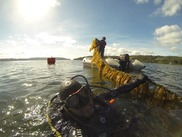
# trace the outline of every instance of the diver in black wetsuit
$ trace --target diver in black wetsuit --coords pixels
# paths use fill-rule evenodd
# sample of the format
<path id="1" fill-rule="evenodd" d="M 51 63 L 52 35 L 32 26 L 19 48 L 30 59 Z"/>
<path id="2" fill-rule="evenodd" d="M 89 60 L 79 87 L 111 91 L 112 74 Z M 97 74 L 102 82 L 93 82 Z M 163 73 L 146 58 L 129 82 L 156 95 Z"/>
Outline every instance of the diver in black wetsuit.
<path id="1" fill-rule="evenodd" d="M 121 113 L 120 113 L 115 109 L 108 103 L 109 100 L 117 97 L 122 94 L 130 92 L 133 89 L 143 83 L 148 79 L 145 75 L 140 78 L 136 80 L 132 83 L 124 85 L 118 88 L 105 93 L 101 94 L 97 96 L 93 95 L 90 87 L 85 77 L 81 75 L 79 75 L 67 80 L 62 82 L 60 88 L 59 94 L 54 96 L 49 103 L 48 111 L 47 116 L 49 124 L 53 132 L 50 136 L 75 137 L 117 137 L 116 132 L 121 130 L 121 132 L 129 126 L 126 123 L 124 118 Z M 83 85 L 75 80 L 76 77 L 80 77 L 84 78 L 87 84 Z M 118 137 L 120 136 L 122 135 L 118 135 Z"/>
<path id="2" fill-rule="evenodd" d="M 120 58 L 118 59 L 119 61 L 120 67 L 119 65 L 119 70 L 124 71 L 128 71 L 129 69 L 130 62 L 129 55 L 130 54 L 123 54 L 125 55 L 120 55 Z"/>

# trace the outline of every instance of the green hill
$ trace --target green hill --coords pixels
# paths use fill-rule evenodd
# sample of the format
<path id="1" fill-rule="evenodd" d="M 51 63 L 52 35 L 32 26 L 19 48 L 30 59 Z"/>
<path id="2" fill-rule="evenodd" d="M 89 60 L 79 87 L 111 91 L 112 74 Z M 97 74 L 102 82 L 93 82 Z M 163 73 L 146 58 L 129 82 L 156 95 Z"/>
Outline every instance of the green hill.
<path id="1" fill-rule="evenodd" d="M 152 63 L 167 64 L 182 65 L 182 57 L 174 56 L 159 56 L 143 55 L 130 55 L 130 59 L 137 59 L 141 61 L 141 62 L 148 63 Z M 110 57 L 118 59 L 120 57 L 116 56 L 104 56 L 106 57 Z M 78 57 L 80 58 L 76 58 L 73 60 L 81 60 L 85 57 Z M 90 57 L 92 56 L 88 56 L 86 57 Z"/>

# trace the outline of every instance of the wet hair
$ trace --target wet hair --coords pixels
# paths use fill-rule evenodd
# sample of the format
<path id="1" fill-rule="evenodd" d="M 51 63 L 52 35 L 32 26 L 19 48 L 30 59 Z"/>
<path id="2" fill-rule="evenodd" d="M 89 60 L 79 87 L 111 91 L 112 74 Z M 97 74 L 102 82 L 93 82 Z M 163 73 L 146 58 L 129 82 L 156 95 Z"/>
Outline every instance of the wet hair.
<path id="1" fill-rule="evenodd" d="M 120 54 L 120 57 L 119 58 L 126 61 L 129 61 L 129 54 Z"/>
<path id="2" fill-rule="evenodd" d="M 74 80 L 66 80 L 62 82 L 61 83 L 59 92 L 59 96 L 61 100 L 66 100 L 67 97 L 75 92 L 81 88 L 82 86 L 80 83 Z"/>
<path id="3" fill-rule="evenodd" d="M 128 61 L 129 61 L 129 54 L 125 54 L 124 57 L 125 55 L 125 60 Z"/>
<path id="4" fill-rule="evenodd" d="M 102 40 L 106 40 L 106 37 L 103 37 Z"/>

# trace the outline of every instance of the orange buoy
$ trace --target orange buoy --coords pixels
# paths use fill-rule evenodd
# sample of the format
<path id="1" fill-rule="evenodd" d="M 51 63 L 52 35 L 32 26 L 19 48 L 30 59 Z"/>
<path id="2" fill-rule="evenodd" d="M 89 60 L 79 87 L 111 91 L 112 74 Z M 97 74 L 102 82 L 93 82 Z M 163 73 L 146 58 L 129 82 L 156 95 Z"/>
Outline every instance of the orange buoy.
<path id="1" fill-rule="evenodd" d="M 51 58 L 47 58 L 47 62 L 49 65 L 54 64 L 55 64 L 56 59 L 52 57 Z"/>

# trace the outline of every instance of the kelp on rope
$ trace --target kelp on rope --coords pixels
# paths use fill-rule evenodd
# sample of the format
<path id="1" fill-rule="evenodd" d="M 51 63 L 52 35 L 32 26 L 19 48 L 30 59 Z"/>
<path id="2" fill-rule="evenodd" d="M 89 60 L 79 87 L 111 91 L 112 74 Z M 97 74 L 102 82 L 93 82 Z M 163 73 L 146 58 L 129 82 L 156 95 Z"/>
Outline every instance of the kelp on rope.
<path id="1" fill-rule="evenodd" d="M 99 41 L 96 39 L 94 39 L 90 48 L 90 52 L 93 51 L 93 55 L 91 63 L 95 65 L 98 69 L 100 78 L 101 77 L 103 76 L 114 82 L 118 85 L 121 85 L 126 84 L 132 81 L 133 78 L 137 78 L 139 76 L 132 75 L 128 73 L 122 72 L 111 67 L 102 59 L 99 53 L 98 49 Z M 138 87 L 135 88 L 132 92 L 133 94 L 145 96 L 150 97 L 151 100 L 157 104 L 160 105 L 166 102 L 182 102 L 182 97 L 181 97 L 174 93 L 170 91 L 161 85 L 155 84 L 156 85 L 151 88 L 151 86 L 149 85 L 154 84 L 149 78 L 149 80 Z"/>

